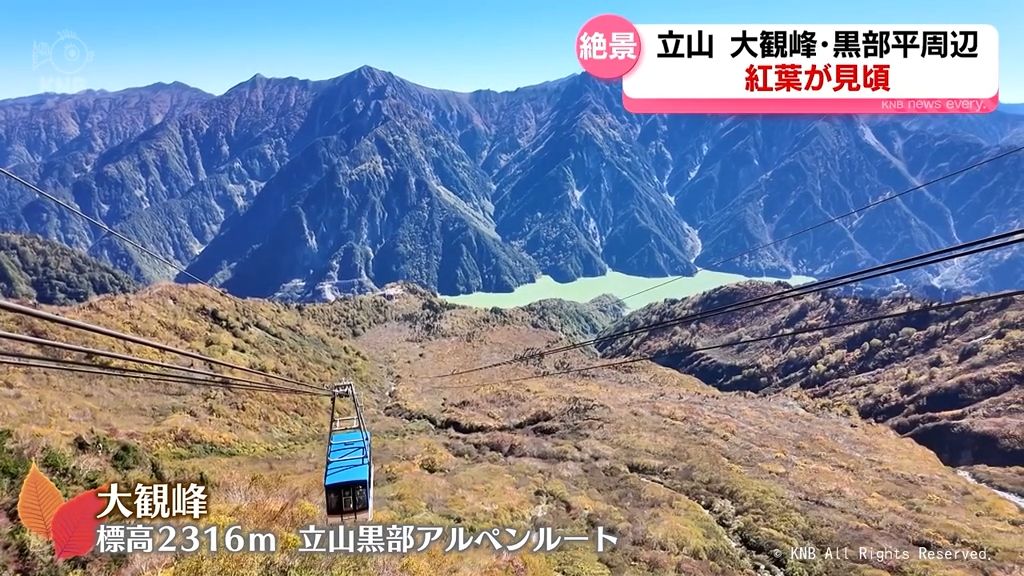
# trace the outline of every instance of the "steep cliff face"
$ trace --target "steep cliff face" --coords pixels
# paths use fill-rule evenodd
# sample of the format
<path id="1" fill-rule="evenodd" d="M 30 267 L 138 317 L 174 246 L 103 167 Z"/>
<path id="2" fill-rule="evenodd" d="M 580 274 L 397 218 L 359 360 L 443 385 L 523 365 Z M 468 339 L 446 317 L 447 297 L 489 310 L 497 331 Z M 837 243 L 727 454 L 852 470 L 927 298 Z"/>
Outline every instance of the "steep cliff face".
<path id="1" fill-rule="evenodd" d="M 1021 221 L 1024 180 L 1017 175 L 1024 163 L 1018 154 L 916 191 L 885 204 L 736 259 L 729 258 L 754 246 L 787 236 L 816 223 L 905 190 L 997 154 L 1014 144 L 1021 145 L 1017 118 L 997 115 L 974 119 L 832 118 L 809 122 L 769 118 L 736 122 L 725 133 L 709 136 L 706 154 L 687 181 L 671 191 L 685 219 L 700 223 L 700 235 L 705 247 L 697 264 L 751 273 L 797 271 L 820 277 L 898 258 L 1012 228 Z M 915 282 L 988 289 L 1009 285 L 1015 276 L 999 271 L 1006 254 L 968 261 L 986 273 L 967 273 L 962 261 L 909 277 Z M 1021 261 L 1018 250 L 1013 262 Z"/>
<path id="2" fill-rule="evenodd" d="M 103 201 L 78 188 L 80 180 L 87 180 L 103 174 L 109 157 L 145 138 L 150 129 L 172 120 L 180 114 L 209 99 L 211 95 L 179 83 L 159 84 L 117 92 L 89 91 L 73 95 L 46 94 L 0 102 L 0 164 L 56 193 L 64 200 L 100 216 L 92 207 L 101 206 L 104 212 L 109 211 Z M 97 231 L 84 221 L 3 178 L 0 184 L 0 230 L 37 233 L 79 249 L 88 249 L 98 240 Z M 130 198 L 145 198 L 151 191 L 141 188 L 132 190 L 128 198 L 117 200 L 131 202 Z M 114 214 L 104 215 L 111 224 L 120 222 L 116 208 Z M 146 170 L 147 166 L 137 166 L 138 171 Z"/>
<path id="3" fill-rule="evenodd" d="M 813 118 L 631 115 L 622 110 L 619 87 L 580 75 L 508 92 L 457 93 L 420 87 L 367 66 L 326 82 L 255 77 L 216 97 L 176 83 L 119 92 L 35 97 L 0 102 L 0 159 L 87 212 L 237 294 L 318 300 L 409 279 L 447 294 L 510 290 L 544 272 L 563 282 L 612 270 L 647 276 L 691 274 L 700 266 L 754 274 L 824 276 L 1002 230 L 1024 220 L 1022 161 L 1014 156 L 736 259 L 735 255 L 1024 142 L 1024 118 L 1000 112 L 981 117 L 873 117 Z M 46 202 L 4 182 L 0 184 L 0 229 L 34 232 L 90 252 L 144 279 L 172 277 L 172 271 L 135 253 Z M 1004 287 L 1020 276 L 1024 258 L 1018 250 L 926 270 L 900 280 L 968 290 Z"/>

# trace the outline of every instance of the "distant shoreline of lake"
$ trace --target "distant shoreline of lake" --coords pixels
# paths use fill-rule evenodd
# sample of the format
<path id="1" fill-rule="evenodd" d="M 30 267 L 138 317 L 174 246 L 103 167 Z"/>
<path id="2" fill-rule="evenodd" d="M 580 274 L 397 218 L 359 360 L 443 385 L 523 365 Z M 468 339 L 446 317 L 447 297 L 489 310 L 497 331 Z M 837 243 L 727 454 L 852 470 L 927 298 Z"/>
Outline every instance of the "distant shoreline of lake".
<path id="1" fill-rule="evenodd" d="M 510 293 L 479 292 L 456 296 L 441 296 L 445 300 L 455 304 L 483 308 L 510 308 L 522 306 L 541 300 L 555 298 L 579 302 L 586 302 L 602 294 L 612 294 L 621 298 L 661 284 L 673 278 L 677 280 L 629 299 L 625 302 L 632 311 L 650 303 L 670 298 L 680 298 L 689 296 L 721 286 L 749 280 L 772 281 L 784 281 L 796 285 L 814 281 L 810 276 L 794 276 L 790 278 L 760 277 L 748 277 L 743 275 L 702 269 L 693 277 L 641 277 L 610 271 L 603 276 L 582 278 L 566 283 L 559 283 L 549 276 L 540 276 L 536 282 L 520 286 Z"/>

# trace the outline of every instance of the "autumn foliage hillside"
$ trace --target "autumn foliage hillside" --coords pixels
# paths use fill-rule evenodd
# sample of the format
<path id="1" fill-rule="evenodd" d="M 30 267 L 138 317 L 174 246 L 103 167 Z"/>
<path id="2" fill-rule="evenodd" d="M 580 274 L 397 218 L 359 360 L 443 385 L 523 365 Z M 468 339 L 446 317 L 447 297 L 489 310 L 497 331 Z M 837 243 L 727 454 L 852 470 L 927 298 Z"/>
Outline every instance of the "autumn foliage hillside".
<path id="1" fill-rule="evenodd" d="M 551 554 L 430 553 L 378 557 L 298 554 L 298 528 L 323 521 L 322 482 L 327 402 L 320 399 L 171 386 L 5 368 L 0 371 L 0 445 L 0 572 L 32 574 L 315 575 L 696 575 L 1012 575 L 1024 562 L 1024 512 L 992 491 L 958 476 L 929 450 L 885 427 L 848 415 L 812 409 L 797 400 L 725 393 L 673 370 L 650 364 L 507 384 L 506 380 L 554 369 L 555 360 L 443 378 L 455 368 L 497 362 L 519 351 L 567 342 L 555 329 L 571 324 L 582 332 L 608 316 L 576 306 L 504 311 L 466 309 L 447 304 L 414 287 L 318 305 L 294 305 L 228 298 L 205 288 L 158 285 L 134 295 L 103 297 L 60 313 L 320 385 L 348 377 L 356 379 L 374 439 L 377 522 L 464 526 L 471 530 L 548 526 L 591 535 L 598 525 L 621 537 L 614 549 L 600 556 L 588 545 L 569 545 Z M 201 481 L 210 485 L 212 514 L 205 522 L 275 532 L 283 549 L 274 555 L 94 556 L 55 564 L 49 545 L 20 526 L 14 504 L 16 490 L 33 460 L 66 495 L 113 480 Z M 803 545 L 986 549 L 992 560 L 960 562 L 794 559 L 789 551 Z M 124 351 L 125 345 L 4 315 L 0 328 Z M 589 352 L 575 352 L 557 360 L 568 368 L 596 361 Z M 131 347 L 132 353 L 167 357 Z"/>
<path id="2" fill-rule="evenodd" d="M 945 463 L 955 466 L 979 465 L 1024 466 L 1024 301 L 998 300 L 972 306 L 912 315 L 832 330 L 703 351 L 694 349 L 931 306 L 935 303 L 913 298 L 873 299 L 814 294 L 601 343 L 602 353 L 611 358 L 629 355 L 660 354 L 658 362 L 694 376 L 724 391 L 753 391 L 765 396 L 799 391 L 825 405 L 888 425 L 934 450 Z M 751 282 L 722 288 L 688 299 L 667 301 L 647 307 L 608 329 L 609 333 L 775 293 L 788 285 Z"/>

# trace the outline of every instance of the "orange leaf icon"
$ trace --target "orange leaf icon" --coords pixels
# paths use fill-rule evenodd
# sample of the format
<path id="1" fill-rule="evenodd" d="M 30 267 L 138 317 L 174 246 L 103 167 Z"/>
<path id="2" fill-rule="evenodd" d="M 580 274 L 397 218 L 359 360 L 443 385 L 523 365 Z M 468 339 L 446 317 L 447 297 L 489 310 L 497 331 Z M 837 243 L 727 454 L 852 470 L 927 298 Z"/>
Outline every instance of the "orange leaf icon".
<path id="1" fill-rule="evenodd" d="M 64 502 L 62 495 L 53 483 L 32 463 L 30 470 L 23 483 L 19 496 L 17 508 L 19 517 L 23 525 L 31 531 L 49 540 L 52 536 L 52 521 L 57 510 Z"/>
<path id="2" fill-rule="evenodd" d="M 93 548 L 97 539 L 97 530 L 102 521 L 98 516 L 104 511 L 105 503 L 98 495 L 104 488 L 99 488 L 82 493 L 63 504 L 57 511 L 53 520 L 53 539 L 56 558 L 65 559 L 84 555 L 89 553 Z"/>

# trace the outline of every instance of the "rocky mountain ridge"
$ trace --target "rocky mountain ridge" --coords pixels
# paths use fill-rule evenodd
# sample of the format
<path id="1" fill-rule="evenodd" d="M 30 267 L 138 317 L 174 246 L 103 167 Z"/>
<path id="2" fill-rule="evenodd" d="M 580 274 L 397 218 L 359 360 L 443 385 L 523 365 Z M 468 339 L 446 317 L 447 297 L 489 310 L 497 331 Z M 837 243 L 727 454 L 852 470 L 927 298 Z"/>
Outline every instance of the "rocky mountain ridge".
<path id="1" fill-rule="evenodd" d="M 544 273 L 562 282 L 615 270 L 645 276 L 692 274 L 698 266 L 751 274 L 826 276 L 1012 227 L 1024 220 L 1024 161 L 1017 154 L 855 216 L 734 259 L 737 254 L 1024 142 L 1024 117 L 998 112 L 986 116 L 830 117 L 632 116 L 621 107 L 619 87 L 580 75 L 508 92 L 458 93 L 421 87 L 383 71 L 364 67 L 334 79 L 319 81 L 255 77 L 216 97 L 177 83 L 109 93 L 91 92 L 0 101 L 0 163 L 237 295 L 328 301 L 343 293 L 371 290 L 393 281 L 411 280 L 444 294 L 510 290 Z M 62 210 L 5 181 L 0 184 L 0 229 L 36 233 L 87 251 L 144 279 L 169 278 L 173 272 L 125 248 Z M 1020 251 L 987 256 L 902 278 L 905 283 L 981 291 L 1005 286 L 1022 276 Z"/>

